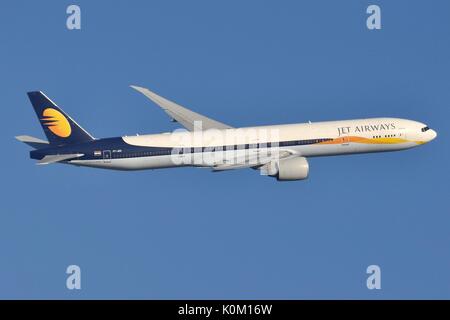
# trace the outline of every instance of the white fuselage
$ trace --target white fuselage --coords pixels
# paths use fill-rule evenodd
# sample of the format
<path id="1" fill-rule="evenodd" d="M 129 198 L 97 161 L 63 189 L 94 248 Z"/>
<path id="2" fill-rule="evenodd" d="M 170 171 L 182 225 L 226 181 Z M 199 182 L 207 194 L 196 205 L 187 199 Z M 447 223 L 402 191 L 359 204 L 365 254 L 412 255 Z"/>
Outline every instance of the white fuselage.
<path id="1" fill-rule="evenodd" d="M 436 137 L 436 132 L 428 128 L 425 124 L 409 120 L 394 118 L 372 118 L 364 119 L 264 126 L 219 130 L 209 130 L 197 132 L 179 131 L 171 133 L 155 134 L 121 137 L 126 145 L 137 147 L 181 149 L 185 152 L 178 152 L 165 153 L 151 152 L 127 157 L 126 150 L 107 150 L 107 158 L 104 157 L 104 150 L 100 150 L 102 155 L 97 159 L 68 161 L 69 164 L 120 170 L 131 170 L 164 168 L 182 166 L 214 166 L 226 164 L 230 161 L 237 161 L 250 152 L 262 152 L 268 149 L 279 152 L 286 152 L 303 157 L 312 157 L 401 150 L 411 148 L 430 141 Z M 186 160 L 193 155 L 185 150 L 195 150 L 194 154 L 200 157 L 197 162 Z M 218 146 L 224 147 L 223 150 L 216 150 Z M 217 157 L 218 151 L 223 156 Z"/>

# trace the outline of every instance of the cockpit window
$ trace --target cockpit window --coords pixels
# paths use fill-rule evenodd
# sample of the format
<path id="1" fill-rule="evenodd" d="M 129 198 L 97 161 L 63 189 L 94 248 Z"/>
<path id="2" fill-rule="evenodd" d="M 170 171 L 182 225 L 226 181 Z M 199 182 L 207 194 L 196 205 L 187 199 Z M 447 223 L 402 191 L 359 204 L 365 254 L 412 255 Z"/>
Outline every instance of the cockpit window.
<path id="1" fill-rule="evenodd" d="M 427 126 L 423 128 L 420 130 L 423 132 L 429 131 L 427 130 L 431 129 Z"/>

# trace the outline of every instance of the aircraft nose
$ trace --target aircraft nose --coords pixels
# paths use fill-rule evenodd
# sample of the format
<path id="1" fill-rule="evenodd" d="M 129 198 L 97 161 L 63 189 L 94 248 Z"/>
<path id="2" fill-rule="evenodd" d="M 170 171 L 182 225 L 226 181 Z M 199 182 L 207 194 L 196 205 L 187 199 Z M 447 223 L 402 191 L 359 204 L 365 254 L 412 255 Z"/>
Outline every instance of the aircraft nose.
<path id="1" fill-rule="evenodd" d="M 434 130 L 430 129 L 429 132 L 429 141 L 431 141 L 437 137 L 437 132 Z"/>

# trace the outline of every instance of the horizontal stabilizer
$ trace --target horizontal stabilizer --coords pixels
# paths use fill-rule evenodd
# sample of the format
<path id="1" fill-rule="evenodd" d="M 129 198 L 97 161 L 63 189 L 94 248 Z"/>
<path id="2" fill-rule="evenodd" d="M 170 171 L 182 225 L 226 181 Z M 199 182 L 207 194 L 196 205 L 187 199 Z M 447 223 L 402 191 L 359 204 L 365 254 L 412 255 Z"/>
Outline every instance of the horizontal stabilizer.
<path id="1" fill-rule="evenodd" d="M 172 119 L 172 121 L 178 122 L 188 130 L 193 131 L 195 122 L 201 122 L 201 130 L 216 129 L 228 129 L 232 127 L 197 113 L 190 110 L 164 98 L 145 88 L 140 87 L 136 86 L 131 86 L 131 87 L 144 95 L 155 103 L 165 111 Z"/>
<path id="2" fill-rule="evenodd" d="M 49 147 L 49 142 L 41 139 L 26 135 L 20 135 L 22 136 L 17 136 L 15 137 L 17 140 L 29 145 L 35 149 L 39 149 Z"/>
<path id="3" fill-rule="evenodd" d="M 54 163 L 81 157 L 85 154 L 64 154 L 62 155 L 47 155 L 42 159 L 37 162 L 38 165 L 44 165 Z"/>

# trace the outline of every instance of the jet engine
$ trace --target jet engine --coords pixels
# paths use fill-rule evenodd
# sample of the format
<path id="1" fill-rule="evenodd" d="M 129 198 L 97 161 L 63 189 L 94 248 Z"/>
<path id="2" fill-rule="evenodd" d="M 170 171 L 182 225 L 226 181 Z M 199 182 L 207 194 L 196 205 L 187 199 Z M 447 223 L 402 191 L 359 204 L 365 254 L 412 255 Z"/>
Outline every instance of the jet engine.
<path id="1" fill-rule="evenodd" d="M 262 168 L 261 169 L 263 174 L 269 175 L 275 177 L 280 181 L 303 180 L 307 178 L 309 173 L 309 165 L 307 159 L 304 157 L 289 158 L 291 159 L 280 160 L 275 162 L 269 163 Z"/>

